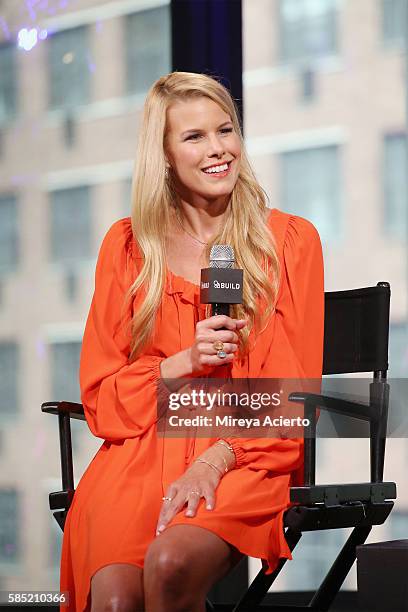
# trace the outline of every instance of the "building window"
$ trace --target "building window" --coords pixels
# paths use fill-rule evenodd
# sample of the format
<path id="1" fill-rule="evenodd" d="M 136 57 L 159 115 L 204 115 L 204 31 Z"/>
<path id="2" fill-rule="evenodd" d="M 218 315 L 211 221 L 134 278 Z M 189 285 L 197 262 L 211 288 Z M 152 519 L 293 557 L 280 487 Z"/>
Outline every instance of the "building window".
<path id="1" fill-rule="evenodd" d="M 50 541 L 49 558 L 49 565 L 51 569 L 59 570 L 60 562 L 61 558 L 62 538 L 62 531 L 57 523 L 53 518 L 51 525 Z"/>
<path id="2" fill-rule="evenodd" d="M 51 256 L 53 261 L 65 264 L 67 267 L 91 257 L 91 222 L 90 199 L 90 188 L 87 186 L 51 191 L 51 215 L 50 230 Z"/>
<path id="3" fill-rule="evenodd" d="M 403 44 L 407 34 L 408 8 L 408 0 L 382 0 L 382 23 L 383 39 L 386 44 L 397 45 Z"/>
<path id="4" fill-rule="evenodd" d="M 16 61 L 16 52 L 15 45 L 9 44 L 2 44 L 0 47 L 0 123 L 16 115 L 17 100 Z"/>
<path id="5" fill-rule="evenodd" d="M 0 564 L 18 563 L 20 556 L 20 549 L 19 534 L 21 529 L 20 518 L 19 497 L 17 492 L 14 488 L 6 489 L 0 489 Z"/>
<path id="6" fill-rule="evenodd" d="M 407 136 L 404 134 L 395 134 L 393 135 L 387 135 L 384 140 L 384 166 L 383 170 L 384 196 L 384 224 L 387 235 L 394 238 L 406 242 L 408 237 L 408 217 L 407 213 L 408 201 L 408 155 Z"/>
<path id="7" fill-rule="evenodd" d="M 389 375 L 394 378 L 401 378 L 406 379 L 408 376 L 408 325 L 405 321 L 400 323 L 391 323 L 389 333 L 389 360 L 390 364 Z"/>
<path id="8" fill-rule="evenodd" d="M 408 511 L 399 511 L 393 511 L 387 521 L 389 536 L 388 536 L 390 540 L 401 540 L 399 539 L 407 540 Z"/>
<path id="9" fill-rule="evenodd" d="M 89 102 L 89 84 L 90 66 L 88 44 L 88 30 L 87 26 L 82 26 L 57 32 L 49 38 L 48 53 L 49 77 L 49 104 L 51 108 L 70 108 Z"/>
<path id="10" fill-rule="evenodd" d="M 309 591 L 319 585 L 339 552 L 345 541 L 348 533 L 343 529 L 333 529 L 317 533 L 313 532 L 305 532 L 302 537 L 302 544 L 296 551 L 296 563 L 289 569 L 285 584 L 286 590 L 305 591 Z"/>
<path id="11" fill-rule="evenodd" d="M 131 216 L 131 211 L 132 203 L 131 199 L 132 191 L 132 178 L 128 178 L 123 181 L 123 214 L 127 217 Z"/>
<path id="12" fill-rule="evenodd" d="M 18 262 L 18 229 L 17 206 L 17 198 L 13 195 L 0 195 L 0 274 L 7 273 L 16 269 Z"/>
<path id="13" fill-rule="evenodd" d="M 146 92 L 155 80 L 170 71 L 171 67 L 170 28 L 170 16 L 169 5 L 138 12 L 127 15 L 125 24 L 126 46 L 126 68 L 127 92 L 131 94 Z"/>
<path id="14" fill-rule="evenodd" d="M 341 184 L 338 146 L 324 146 L 324 147 L 286 152 L 281 154 L 281 207 L 286 211 L 306 218 L 314 224 L 319 232 L 322 242 L 336 241 L 341 233 Z"/>
<path id="15" fill-rule="evenodd" d="M 50 352 L 52 399 L 58 401 L 80 402 L 79 380 L 78 378 L 81 346 L 81 341 L 60 341 L 50 343 Z"/>
<path id="16" fill-rule="evenodd" d="M 52 400 L 57 401 L 80 402 L 79 372 L 81 345 L 81 341 L 56 341 L 50 343 L 50 356 L 51 388 Z M 81 420 L 71 419 L 71 437 L 73 450 L 74 454 L 79 452 L 82 434 L 86 433 L 87 429 Z M 52 425 L 54 429 L 54 435 L 58 437 L 58 421 L 52 418 Z M 52 546 L 57 545 L 56 541 Z"/>
<path id="17" fill-rule="evenodd" d="M 19 363 L 18 345 L 14 342 L 8 342 L 2 341 L 0 344 L 0 419 L 4 416 L 8 417 L 15 416 L 19 413 L 18 383 Z"/>
<path id="18" fill-rule="evenodd" d="M 314 59 L 332 55 L 337 52 L 337 19 L 336 0 L 279 0 L 279 7 L 280 39 L 281 59 L 285 62 L 307 62 Z"/>

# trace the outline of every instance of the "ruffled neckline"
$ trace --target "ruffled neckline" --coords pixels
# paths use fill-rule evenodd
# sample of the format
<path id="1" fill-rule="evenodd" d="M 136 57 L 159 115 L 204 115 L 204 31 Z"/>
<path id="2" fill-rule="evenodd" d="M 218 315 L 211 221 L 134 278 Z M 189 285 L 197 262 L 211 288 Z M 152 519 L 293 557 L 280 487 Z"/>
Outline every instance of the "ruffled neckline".
<path id="1" fill-rule="evenodd" d="M 200 286 L 189 281 L 183 277 L 176 274 L 167 267 L 166 270 L 166 284 L 165 291 L 170 295 L 179 294 L 182 300 L 192 304 L 204 310 L 206 309 L 206 304 L 201 304 L 200 299 Z"/>

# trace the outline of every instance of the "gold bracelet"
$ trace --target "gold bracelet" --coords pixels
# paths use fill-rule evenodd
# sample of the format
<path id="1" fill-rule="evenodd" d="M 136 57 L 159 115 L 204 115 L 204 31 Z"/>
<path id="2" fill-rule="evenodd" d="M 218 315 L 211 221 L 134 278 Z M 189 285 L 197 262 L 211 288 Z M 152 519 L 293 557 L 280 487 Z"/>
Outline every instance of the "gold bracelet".
<path id="1" fill-rule="evenodd" d="M 224 463 L 225 467 L 224 473 L 225 472 L 226 474 L 229 470 L 227 462 L 224 456 L 222 454 L 221 457 Z"/>
<path id="2" fill-rule="evenodd" d="M 222 458 L 225 465 L 225 472 L 226 474 L 229 470 L 229 468 L 226 460 L 224 456 L 222 454 Z"/>
<path id="3" fill-rule="evenodd" d="M 232 446 L 227 443 L 226 441 L 222 440 L 218 440 L 217 443 L 224 446 L 225 447 L 234 455 L 235 458 L 235 453 Z"/>
<path id="4" fill-rule="evenodd" d="M 210 466 L 211 467 L 216 470 L 219 475 L 223 476 L 223 474 L 221 470 L 215 465 L 209 462 L 204 459 L 197 459 L 196 462 L 199 462 L 204 463 Z"/>

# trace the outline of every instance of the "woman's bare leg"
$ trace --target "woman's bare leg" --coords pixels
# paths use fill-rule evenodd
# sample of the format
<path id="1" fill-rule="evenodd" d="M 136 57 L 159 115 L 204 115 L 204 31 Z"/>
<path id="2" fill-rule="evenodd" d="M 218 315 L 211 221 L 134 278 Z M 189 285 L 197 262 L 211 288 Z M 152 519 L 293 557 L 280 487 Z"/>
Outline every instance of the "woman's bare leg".
<path id="1" fill-rule="evenodd" d="M 102 568 L 96 572 L 91 581 L 91 612 L 144 612 L 143 574 L 143 570 L 135 565 L 127 564 L 112 564 Z"/>
<path id="2" fill-rule="evenodd" d="M 214 583 L 226 575 L 243 556 L 239 551 L 212 532 L 203 528 L 191 525 L 174 525 L 169 527 L 152 542 L 146 554 L 143 574 L 146 612 L 205 612 L 205 599 L 208 592 Z"/>

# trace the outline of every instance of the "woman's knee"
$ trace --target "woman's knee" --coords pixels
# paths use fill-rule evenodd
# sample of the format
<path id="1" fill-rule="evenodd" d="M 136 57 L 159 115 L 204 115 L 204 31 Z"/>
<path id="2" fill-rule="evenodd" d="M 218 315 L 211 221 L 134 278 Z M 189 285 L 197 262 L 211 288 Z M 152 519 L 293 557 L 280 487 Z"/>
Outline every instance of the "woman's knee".
<path id="1" fill-rule="evenodd" d="M 210 588 L 215 581 L 227 573 L 231 566 L 232 551 L 231 547 L 217 536 L 207 530 L 193 526 L 176 525 L 171 527 L 152 542 L 146 554 L 144 568 L 144 582 L 151 589 L 154 584 L 168 587 L 177 590 L 185 588 L 186 580 L 197 589 L 203 591 Z"/>
<path id="2" fill-rule="evenodd" d="M 95 574 L 91 582 L 91 612 L 144 612 L 144 600 L 142 570 L 134 566 L 122 564 L 115 564 L 113 565 L 104 567 Z"/>
<path id="3" fill-rule="evenodd" d="M 177 586 L 181 587 L 186 584 L 184 580 L 188 579 L 191 568 L 191 560 L 188 554 L 171 542 L 161 543 L 158 538 L 150 546 L 146 554 L 144 566 L 145 580 L 148 576 L 150 582 L 154 581 L 158 585 Z"/>

